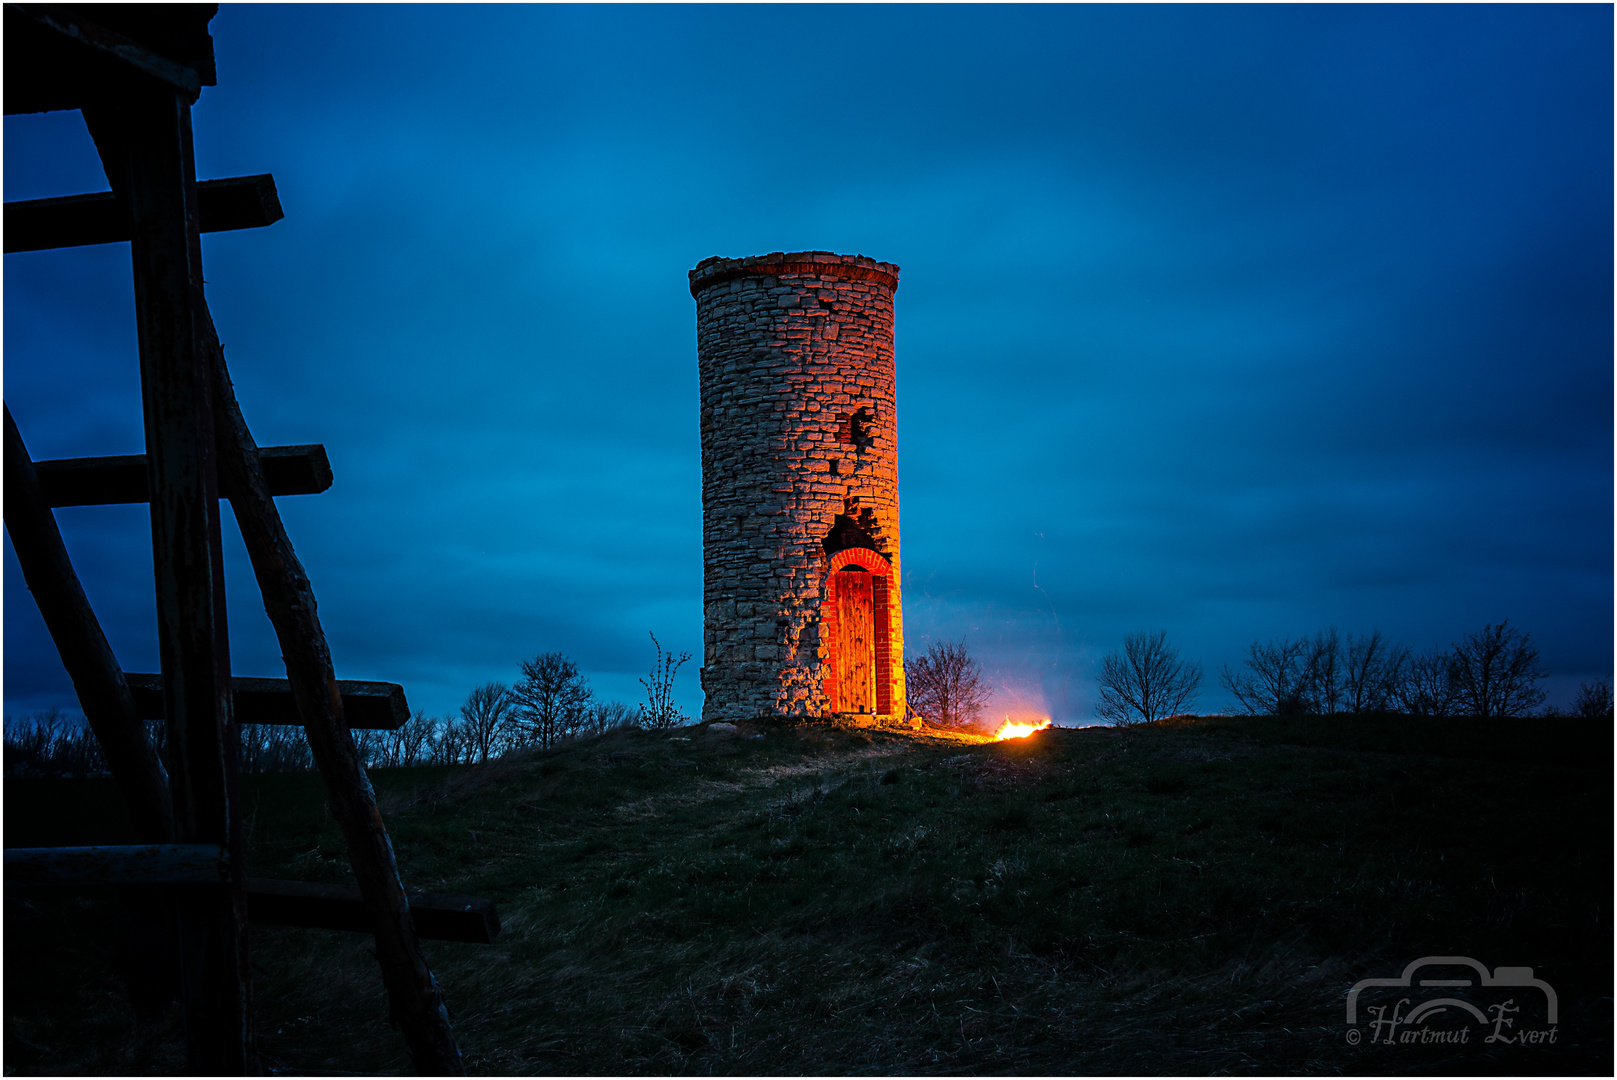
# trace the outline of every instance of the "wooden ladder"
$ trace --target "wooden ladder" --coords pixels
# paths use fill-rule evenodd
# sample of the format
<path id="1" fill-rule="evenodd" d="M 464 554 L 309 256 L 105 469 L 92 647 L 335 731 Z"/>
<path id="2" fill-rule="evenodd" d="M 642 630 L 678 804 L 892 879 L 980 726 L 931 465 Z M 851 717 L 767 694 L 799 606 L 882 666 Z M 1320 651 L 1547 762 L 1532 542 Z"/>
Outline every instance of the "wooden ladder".
<path id="1" fill-rule="evenodd" d="M 140 846 L 7 850 L 5 885 L 161 885 L 177 916 L 179 963 L 190 1072 L 206 1074 L 255 1074 L 248 923 L 256 920 L 372 932 L 391 1011 L 418 1073 L 463 1075 L 443 998 L 418 945 L 421 936 L 488 942 L 499 929 L 489 901 L 407 892 L 349 727 L 396 728 L 409 717 L 402 689 L 394 684 L 338 682 L 308 580 L 283 527 L 274 496 L 325 491 L 332 477 L 322 446 L 258 448 L 241 415 L 203 291 L 200 233 L 270 225 L 282 216 L 271 176 L 195 181 L 190 107 L 214 77 L 210 5 L 61 6 L 5 4 L 6 113 L 81 109 L 112 189 L 106 193 L 5 204 L 6 253 L 118 241 L 131 244 L 146 449 L 145 455 L 33 463 L 8 409 L 4 417 L 4 520 L 24 574 L 130 814 Z M 246 875 L 236 724 L 301 723 L 358 879 L 356 889 L 250 878 Z M 68 558 L 52 507 L 145 501 L 150 507 L 161 676 L 122 673 Z M 286 663 L 287 679 L 232 678 L 226 629 L 219 498 L 229 498 Z M 168 770 L 145 735 L 144 721 L 161 717 L 167 726 Z"/>

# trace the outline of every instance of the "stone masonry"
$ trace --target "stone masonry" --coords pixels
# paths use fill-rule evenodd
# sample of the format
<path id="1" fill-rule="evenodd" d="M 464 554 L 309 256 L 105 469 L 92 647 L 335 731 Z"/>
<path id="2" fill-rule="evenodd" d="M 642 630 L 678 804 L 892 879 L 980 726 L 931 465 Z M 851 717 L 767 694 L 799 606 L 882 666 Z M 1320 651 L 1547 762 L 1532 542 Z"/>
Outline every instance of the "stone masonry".
<path id="1" fill-rule="evenodd" d="M 850 714 L 880 721 L 905 716 L 896 436 L 893 302 L 900 268 L 859 256 L 804 252 L 702 261 L 688 276 L 697 311 L 703 481 L 704 620 L 703 719 L 707 721 Z"/>

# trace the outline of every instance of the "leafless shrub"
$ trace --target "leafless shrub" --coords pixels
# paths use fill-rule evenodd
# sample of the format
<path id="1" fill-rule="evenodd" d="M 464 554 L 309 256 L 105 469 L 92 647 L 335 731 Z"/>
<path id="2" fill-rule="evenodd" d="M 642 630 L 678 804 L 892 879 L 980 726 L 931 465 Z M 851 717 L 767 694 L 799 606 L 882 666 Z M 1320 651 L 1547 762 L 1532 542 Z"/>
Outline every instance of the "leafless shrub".
<path id="1" fill-rule="evenodd" d="M 1177 648 L 1167 645 L 1165 630 L 1128 634 L 1124 640 L 1124 651 L 1110 653 L 1103 659 L 1100 681 L 1100 700 L 1096 708 L 1097 714 L 1115 725 L 1146 723 L 1187 712 L 1197 696 L 1202 675 L 1200 665 L 1183 661 Z"/>
<path id="2" fill-rule="evenodd" d="M 963 640 L 957 643 L 933 641 L 926 654 L 905 662 L 907 697 L 912 711 L 941 726 L 960 727 L 975 723 L 987 705 L 988 689 L 983 685 L 980 667 Z"/>
<path id="3" fill-rule="evenodd" d="M 691 658 L 688 652 L 664 654 L 654 634 L 650 634 L 656 650 L 656 660 L 648 679 L 639 680 L 647 692 L 648 700 L 640 706 L 641 725 L 650 729 L 665 729 L 686 725 L 690 720 L 675 704 L 673 696 L 673 684 L 679 668 Z"/>
<path id="4" fill-rule="evenodd" d="M 1573 715 L 1584 719 L 1609 721 L 1613 719 L 1613 693 L 1611 685 L 1603 680 L 1581 683 L 1573 704 Z"/>

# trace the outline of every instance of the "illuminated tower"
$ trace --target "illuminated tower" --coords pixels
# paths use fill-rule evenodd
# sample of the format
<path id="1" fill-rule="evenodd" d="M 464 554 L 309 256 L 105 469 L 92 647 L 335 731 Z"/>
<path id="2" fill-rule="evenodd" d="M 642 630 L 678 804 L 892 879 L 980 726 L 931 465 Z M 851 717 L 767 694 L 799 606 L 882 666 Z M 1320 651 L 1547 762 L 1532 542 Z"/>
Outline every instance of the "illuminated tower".
<path id="1" fill-rule="evenodd" d="M 857 256 L 804 252 L 703 261 L 688 275 L 697 310 L 703 480 L 704 632 L 704 720 L 847 715 L 875 720 L 902 720 L 905 714 L 897 475 L 893 306 L 899 267 Z"/>

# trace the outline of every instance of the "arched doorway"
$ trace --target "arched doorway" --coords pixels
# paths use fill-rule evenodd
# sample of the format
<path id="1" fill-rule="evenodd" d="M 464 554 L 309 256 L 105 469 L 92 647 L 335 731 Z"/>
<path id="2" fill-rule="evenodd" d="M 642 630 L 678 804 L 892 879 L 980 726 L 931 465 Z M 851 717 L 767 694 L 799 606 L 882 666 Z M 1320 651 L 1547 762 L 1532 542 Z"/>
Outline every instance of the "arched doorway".
<path id="1" fill-rule="evenodd" d="M 848 548 L 831 556 L 821 615 L 822 640 L 827 644 L 824 689 L 831 713 L 884 714 L 891 713 L 892 687 L 890 657 L 889 564 L 878 552 L 863 548 Z"/>

